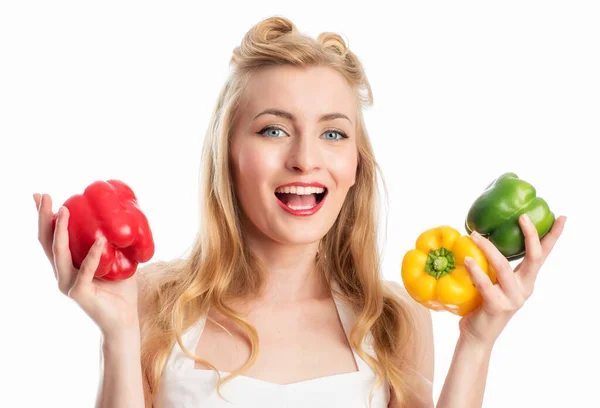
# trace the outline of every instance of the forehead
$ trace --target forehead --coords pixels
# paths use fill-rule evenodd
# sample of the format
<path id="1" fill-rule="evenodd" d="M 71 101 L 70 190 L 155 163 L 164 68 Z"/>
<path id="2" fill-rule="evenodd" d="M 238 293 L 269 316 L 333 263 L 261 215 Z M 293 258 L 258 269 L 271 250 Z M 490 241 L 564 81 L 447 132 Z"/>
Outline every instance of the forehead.
<path id="1" fill-rule="evenodd" d="M 245 109 L 249 116 L 268 108 L 276 108 L 289 111 L 304 119 L 313 119 L 325 113 L 336 112 L 345 113 L 356 124 L 355 118 L 358 100 L 356 93 L 341 74 L 328 67 L 296 67 L 290 65 L 263 67 L 251 76 L 244 93 Z"/>

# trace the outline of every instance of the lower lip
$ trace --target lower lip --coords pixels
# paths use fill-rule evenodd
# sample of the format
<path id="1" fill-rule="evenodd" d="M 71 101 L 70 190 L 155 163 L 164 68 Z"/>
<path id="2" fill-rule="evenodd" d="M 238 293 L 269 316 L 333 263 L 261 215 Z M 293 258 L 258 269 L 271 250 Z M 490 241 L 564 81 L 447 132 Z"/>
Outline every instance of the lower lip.
<path id="1" fill-rule="evenodd" d="M 309 216 L 315 214 L 323 205 L 328 194 L 327 192 L 322 199 L 316 206 L 309 209 L 305 209 L 295 210 L 291 208 L 285 204 L 276 196 L 275 197 L 278 203 L 284 210 L 293 215 L 298 216 Z"/>

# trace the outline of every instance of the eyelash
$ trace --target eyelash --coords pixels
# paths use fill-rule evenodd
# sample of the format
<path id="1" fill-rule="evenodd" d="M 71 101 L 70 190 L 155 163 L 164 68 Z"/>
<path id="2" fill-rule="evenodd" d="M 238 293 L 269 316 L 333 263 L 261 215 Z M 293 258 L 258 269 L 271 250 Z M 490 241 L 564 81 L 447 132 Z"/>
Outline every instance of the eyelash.
<path id="1" fill-rule="evenodd" d="M 264 137 L 268 137 L 263 135 L 264 132 L 275 129 L 284 132 L 286 131 L 277 126 L 266 126 L 258 132 L 256 133 Z M 325 133 L 330 132 L 338 133 L 342 138 L 343 139 L 348 139 L 349 137 L 344 132 L 334 129 L 330 129 L 325 132 Z M 342 139 L 337 139 L 339 140 L 333 140 L 331 141 L 338 142 Z"/>

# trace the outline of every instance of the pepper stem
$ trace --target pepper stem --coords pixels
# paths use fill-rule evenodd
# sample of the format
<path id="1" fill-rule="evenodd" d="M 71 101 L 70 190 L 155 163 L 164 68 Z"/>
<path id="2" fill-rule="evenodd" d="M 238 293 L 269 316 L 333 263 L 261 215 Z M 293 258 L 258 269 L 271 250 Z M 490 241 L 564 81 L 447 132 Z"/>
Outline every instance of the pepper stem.
<path id="1" fill-rule="evenodd" d="M 448 262 L 447 258 L 443 257 L 439 257 L 435 259 L 433 263 L 433 268 L 437 271 L 443 271 L 446 267 L 448 263 Z"/>
<path id="2" fill-rule="evenodd" d="M 436 250 L 432 250 L 429 252 L 425 267 L 425 271 L 429 274 L 437 279 L 439 279 L 443 276 L 450 273 L 455 267 L 454 253 L 443 247 Z"/>

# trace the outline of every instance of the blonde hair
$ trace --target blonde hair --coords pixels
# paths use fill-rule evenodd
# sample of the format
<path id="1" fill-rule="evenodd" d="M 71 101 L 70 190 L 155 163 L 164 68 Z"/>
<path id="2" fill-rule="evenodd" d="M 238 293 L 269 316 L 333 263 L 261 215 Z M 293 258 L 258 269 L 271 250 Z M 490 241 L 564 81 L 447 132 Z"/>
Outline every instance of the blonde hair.
<path id="1" fill-rule="evenodd" d="M 316 40 L 299 32 L 291 21 L 282 17 L 271 17 L 259 22 L 249 30 L 238 47 L 234 49 L 231 61 L 232 70 L 219 96 L 203 146 L 200 183 L 201 225 L 188 257 L 174 261 L 157 263 L 152 275 L 142 277 L 149 282 L 147 291 L 143 290 L 144 308 L 141 325 L 142 337 L 142 369 L 149 385 L 145 390 L 147 404 L 156 395 L 161 374 L 175 341 L 189 357 L 219 372 L 210 362 L 200 359 L 184 347 L 180 336 L 208 311 L 210 306 L 240 326 L 251 345 L 251 356 L 245 364 L 226 378 L 219 377 L 217 392 L 224 383 L 245 372 L 255 361 L 259 351 L 257 330 L 228 305 L 228 300 L 260 294 L 265 269 L 247 248 L 242 236 L 239 210 L 234 193 L 230 169 L 228 143 L 245 85 L 255 71 L 266 66 L 290 64 L 299 67 L 323 66 L 330 67 L 342 75 L 358 94 L 356 137 L 359 159 L 355 184 L 349 191 L 337 220 L 321 241 L 316 259 L 317 265 L 329 284 L 335 280 L 339 289 L 337 295 L 354 307 L 358 317 L 349 337 L 352 347 L 375 371 L 380 386 L 387 377 L 395 398 L 402 404 L 411 399 L 414 379 L 419 377 L 410 366 L 407 357 L 413 337 L 415 318 L 410 304 L 383 284 L 380 274 L 380 258 L 377 245 L 377 176 L 379 168 L 375 160 L 362 115 L 362 108 L 373 104 L 371 88 L 359 59 L 350 50 L 339 34 L 326 32 L 320 34 Z M 370 331 L 377 359 L 364 352 L 360 345 Z"/>

